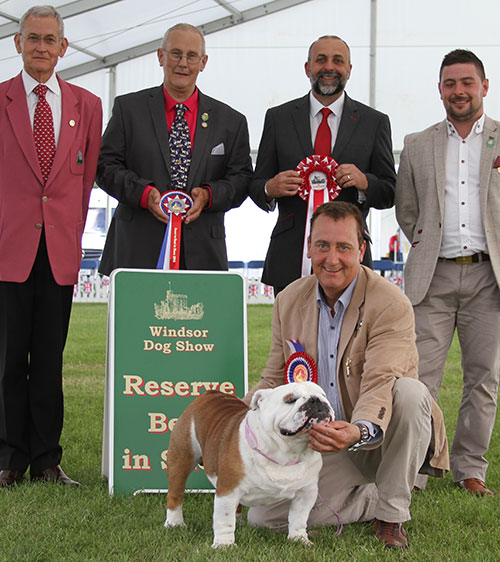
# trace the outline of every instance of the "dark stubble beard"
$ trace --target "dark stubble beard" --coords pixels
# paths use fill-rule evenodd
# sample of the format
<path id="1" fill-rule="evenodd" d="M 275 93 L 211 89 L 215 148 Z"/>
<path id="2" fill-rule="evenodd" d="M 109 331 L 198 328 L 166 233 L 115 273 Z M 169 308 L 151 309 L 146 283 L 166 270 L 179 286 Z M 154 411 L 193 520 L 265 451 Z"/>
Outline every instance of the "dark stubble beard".
<path id="1" fill-rule="evenodd" d="M 479 114 L 481 109 L 481 104 L 477 104 L 473 98 L 469 98 L 461 96 L 456 96 L 449 102 L 447 107 L 446 107 L 448 115 L 457 121 L 462 122 L 466 122 L 475 118 L 475 116 Z M 461 113 L 455 112 L 453 107 L 452 102 L 457 100 L 461 100 L 465 99 L 469 100 L 469 110 L 465 113 Z"/>
<path id="2" fill-rule="evenodd" d="M 337 94 L 342 92 L 345 88 L 347 82 L 339 73 L 335 72 L 323 72 L 318 73 L 317 75 L 310 75 L 310 80 L 313 91 L 319 95 L 326 96 L 333 96 Z M 336 78 L 337 82 L 332 84 L 324 85 L 326 84 L 321 84 L 321 78 Z"/>

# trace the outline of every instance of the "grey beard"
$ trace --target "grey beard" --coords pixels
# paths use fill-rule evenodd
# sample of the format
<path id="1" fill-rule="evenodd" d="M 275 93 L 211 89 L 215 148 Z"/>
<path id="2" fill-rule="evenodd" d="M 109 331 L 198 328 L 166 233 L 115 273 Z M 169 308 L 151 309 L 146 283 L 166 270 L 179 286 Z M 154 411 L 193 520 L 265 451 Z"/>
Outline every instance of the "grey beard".
<path id="1" fill-rule="evenodd" d="M 337 74 L 337 84 L 325 85 L 321 84 L 321 80 L 322 76 L 317 76 L 315 80 L 311 80 L 312 90 L 319 95 L 328 96 L 332 96 L 342 92 L 344 90 L 346 82 Z"/>

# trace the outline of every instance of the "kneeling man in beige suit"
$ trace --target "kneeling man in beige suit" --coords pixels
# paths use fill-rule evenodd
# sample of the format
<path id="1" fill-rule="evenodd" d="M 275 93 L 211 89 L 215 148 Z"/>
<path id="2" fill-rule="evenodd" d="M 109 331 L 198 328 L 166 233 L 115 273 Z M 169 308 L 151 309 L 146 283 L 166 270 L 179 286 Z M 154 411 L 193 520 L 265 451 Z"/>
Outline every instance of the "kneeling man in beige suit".
<path id="1" fill-rule="evenodd" d="M 318 367 L 318 383 L 324 389 L 335 412 L 335 421 L 315 427 L 311 432 L 311 447 L 323 454 L 323 467 L 320 474 L 318 499 L 309 517 L 309 525 L 331 525 L 337 522 L 334 509 L 344 523 L 375 519 L 376 537 L 389 548 L 405 548 L 408 544 L 402 523 L 410 519 L 411 491 L 419 470 L 439 477 L 448 468 L 447 445 L 441 412 L 424 385 L 417 380 L 417 355 L 412 305 L 400 289 L 361 264 L 365 250 L 362 215 L 353 204 L 342 202 L 330 202 L 318 207 L 312 218 L 308 247 L 314 274 L 295 281 L 277 296 L 273 313 L 272 344 L 268 362 L 261 379 L 244 399 L 248 401 L 257 389 L 285 384 L 284 371 L 290 356 L 299 348 L 309 356 L 309 363 Z M 288 509 L 287 501 L 275 505 L 249 509 L 248 519 L 253 525 L 286 529 Z"/>

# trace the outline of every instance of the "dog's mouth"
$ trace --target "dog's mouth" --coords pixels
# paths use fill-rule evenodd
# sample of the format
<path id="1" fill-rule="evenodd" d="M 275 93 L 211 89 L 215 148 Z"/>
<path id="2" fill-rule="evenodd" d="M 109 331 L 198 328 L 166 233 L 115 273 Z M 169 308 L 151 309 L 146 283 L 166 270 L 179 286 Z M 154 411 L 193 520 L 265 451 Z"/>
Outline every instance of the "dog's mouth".
<path id="1" fill-rule="evenodd" d="M 328 423 L 333 420 L 329 414 L 321 417 L 312 417 L 306 418 L 305 422 L 295 430 L 289 430 L 285 428 L 280 428 L 280 433 L 285 436 L 294 436 L 299 434 L 308 432 L 313 426 L 322 423 Z"/>

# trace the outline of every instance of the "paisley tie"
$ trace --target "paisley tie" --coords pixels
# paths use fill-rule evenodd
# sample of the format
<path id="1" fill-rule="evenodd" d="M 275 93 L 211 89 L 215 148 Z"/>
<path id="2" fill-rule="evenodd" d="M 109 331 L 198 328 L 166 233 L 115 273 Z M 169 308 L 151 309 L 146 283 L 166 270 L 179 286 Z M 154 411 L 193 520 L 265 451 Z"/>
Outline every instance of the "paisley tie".
<path id="1" fill-rule="evenodd" d="M 191 145 L 189 129 L 184 115 L 187 108 L 185 104 L 180 103 L 176 105 L 176 116 L 170 130 L 169 141 L 172 189 L 186 190 L 190 163 L 191 161 Z"/>

